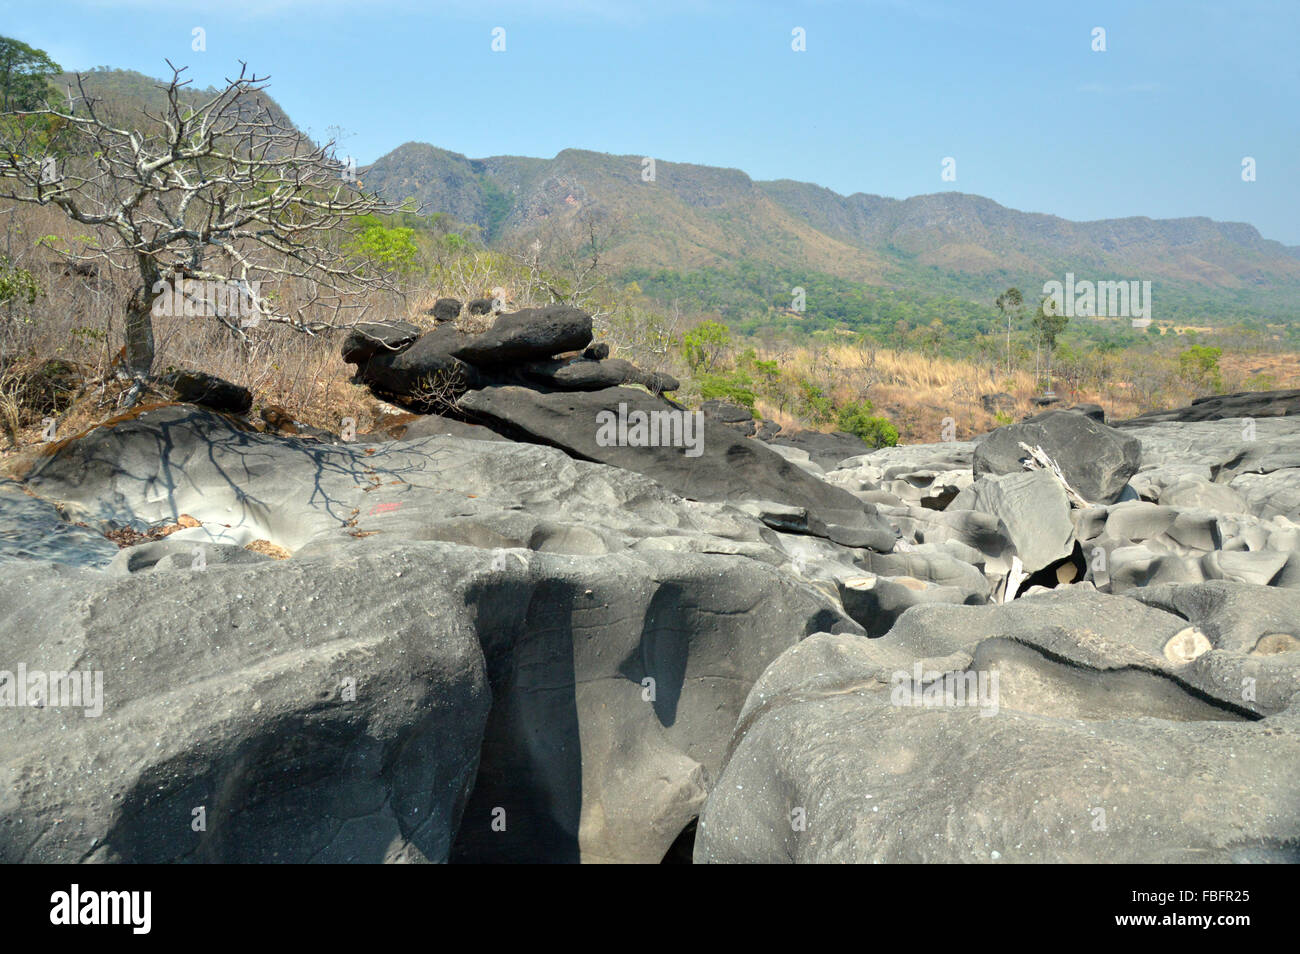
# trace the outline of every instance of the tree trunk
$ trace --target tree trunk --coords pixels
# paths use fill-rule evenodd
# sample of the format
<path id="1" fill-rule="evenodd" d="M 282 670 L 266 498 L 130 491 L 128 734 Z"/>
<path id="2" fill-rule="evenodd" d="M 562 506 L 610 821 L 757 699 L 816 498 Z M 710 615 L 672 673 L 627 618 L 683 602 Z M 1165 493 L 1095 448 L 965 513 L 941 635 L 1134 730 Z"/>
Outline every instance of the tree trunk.
<path id="1" fill-rule="evenodd" d="M 1010 316 L 1008 314 L 1007 323 L 1006 346 L 1006 373 L 1009 380 L 1011 374 L 1011 352 L 1010 348 L 1011 322 Z"/>
<path id="2" fill-rule="evenodd" d="M 128 304 L 125 337 L 125 367 L 136 380 L 147 379 L 151 374 L 155 351 L 152 317 L 153 300 L 158 296 L 155 287 L 162 277 L 153 258 L 140 257 L 139 266 L 142 285 L 136 289 Z"/>
<path id="3" fill-rule="evenodd" d="M 133 407 L 140 399 L 151 375 L 155 354 L 155 345 L 152 318 L 153 303 L 158 293 L 154 290 L 162 277 L 153 258 L 141 256 L 138 262 L 142 284 L 133 292 L 127 306 L 124 351 L 124 370 L 132 380 L 132 385 L 122 403 L 127 407 Z"/>

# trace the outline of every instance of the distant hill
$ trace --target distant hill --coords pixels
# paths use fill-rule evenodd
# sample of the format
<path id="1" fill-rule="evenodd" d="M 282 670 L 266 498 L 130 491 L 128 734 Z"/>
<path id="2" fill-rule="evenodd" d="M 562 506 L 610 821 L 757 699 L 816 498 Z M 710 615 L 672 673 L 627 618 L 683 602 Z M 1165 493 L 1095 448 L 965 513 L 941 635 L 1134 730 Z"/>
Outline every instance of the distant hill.
<path id="1" fill-rule="evenodd" d="M 476 161 L 426 144 L 406 143 L 363 171 L 365 186 L 391 198 L 415 197 L 429 212 L 444 212 L 481 227 L 490 240 L 526 237 L 553 216 L 573 216 L 585 209 L 598 209 L 617 223 L 610 260 L 620 264 L 692 270 L 743 260 L 802 266 L 857 279 L 883 280 L 888 261 L 857 243 L 825 234 L 765 192 L 742 171 L 658 161 L 655 182 L 642 182 L 642 158 L 569 149 L 550 160 L 501 156 Z"/>
<path id="2" fill-rule="evenodd" d="M 138 127 L 141 118 L 146 112 L 156 115 L 165 104 L 164 94 L 167 86 L 167 81 L 128 70 L 98 67 L 81 73 L 81 84 L 88 95 L 99 101 L 99 107 L 106 118 Z M 60 95 L 80 98 L 77 76 L 74 72 L 65 72 L 51 78 L 50 84 Z M 215 89 L 190 86 L 183 87 L 180 95 L 181 101 L 191 105 L 206 101 L 219 91 Z M 273 116 L 277 121 L 293 126 L 291 119 L 268 93 L 259 94 Z"/>
<path id="3" fill-rule="evenodd" d="M 638 273 L 732 273 L 754 263 L 811 272 L 864 285 L 952 296 L 988 304 L 997 292 L 1014 283 L 1035 297 L 1045 281 L 1064 278 L 1066 272 L 1095 280 L 1152 280 L 1158 304 L 1177 305 L 1184 317 L 1300 319 L 1300 249 L 1264 239 L 1253 226 L 1198 218 L 1157 220 L 1141 217 L 1081 222 L 1009 209 L 981 196 L 950 192 L 898 200 L 859 193 L 846 197 L 819 186 L 787 180 L 756 182 L 739 170 L 657 161 L 654 182 L 642 181 L 642 158 L 566 149 L 550 160 L 507 156 L 474 160 L 427 144 L 406 143 L 364 170 L 365 186 L 394 199 L 414 197 L 430 212 L 444 212 L 480 227 L 490 241 L 523 239 L 554 216 L 574 216 L 584 209 L 597 209 L 617 223 L 609 261 Z"/>

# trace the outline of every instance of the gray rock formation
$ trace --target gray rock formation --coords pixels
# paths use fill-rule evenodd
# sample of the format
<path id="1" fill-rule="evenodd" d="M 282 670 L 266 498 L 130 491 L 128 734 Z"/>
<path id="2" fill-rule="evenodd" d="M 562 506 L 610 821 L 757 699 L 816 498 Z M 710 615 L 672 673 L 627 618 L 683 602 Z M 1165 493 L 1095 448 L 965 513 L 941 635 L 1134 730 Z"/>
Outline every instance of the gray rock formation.
<path id="1" fill-rule="evenodd" d="M 681 383 L 667 374 L 646 372 L 622 359 L 591 360 L 583 358 L 556 361 L 534 362 L 522 367 L 523 375 L 540 383 L 557 389 L 591 391 L 628 384 L 639 384 L 656 394 L 677 390 Z"/>
<path id="2" fill-rule="evenodd" d="M 342 350 L 342 356 L 347 363 L 362 364 L 378 353 L 392 353 L 402 350 L 417 340 L 421 333 L 419 326 L 403 321 L 360 322 L 348 332 Z"/>
<path id="3" fill-rule="evenodd" d="M 847 545 L 889 550 L 896 534 L 871 506 L 801 470 L 758 441 L 746 439 L 725 426 L 634 389 L 613 388 L 595 392 L 560 392 L 541 394 L 520 387 L 491 387 L 466 394 L 459 407 L 504 433 L 526 440 L 559 447 L 579 459 L 597 461 L 645 474 L 682 496 L 698 500 L 748 500 L 771 501 L 809 510 L 822 525 L 833 525 L 855 533 L 857 542 Z M 634 423 L 632 414 L 643 414 L 650 424 L 644 435 L 656 443 L 630 438 L 621 442 L 607 427 L 618 420 Z M 663 419 L 667 437 L 654 422 Z"/>
<path id="4" fill-rule="evenodd" d="M 826 470 L 838 467 L 841 461 L 870 452 L 871 447 L 854 435 L 842 432 L 826 433 L 811 431 L 780 432 L 781 433 L 771 438 L 771 443 L 784 445 L 806 451 L 814 463 Z"/>
<path id="5" fill-rule="evenodd" d="M 563 311 L 505 316 L 477 335 L 444 320 L 424 334 L 380 324 L 348 338 L 362 380 L 402 395 L 444 374 L 435 414 L 392 415 L 355 441 L 307 428 L 266 407 L 258 423 L 188 405 L 150 406 L 9 459 L 0 488 L 0 707 L 9 721 L 0 762 L 0 859 L 36 861 L 653 861 L 694 852 L 698 861 L 1295 861 L 1300 827 L 1300 418 L 1138 422 L 1117 431 L 1078 411 L 1053 411 L 973 441 L 868 450 L 833 435 L 773 445 L 734 428 L 655 394 L 652 379 L 593 345 L 582 315 Z M 1045 448 L 1079 498 L 1049 470 L 1026 468 L 1012 437 Z"/>
<path id="6" fill-rule="evenodd" d="M 1160 422 L 1188 422 L 1300 415 L 1300 389 L 1291 389 L 1260 392 L 1242 392 L 1204 397 L 1194 400 L 1190 406 L 1166 411 L 1153 411 L 1115 425 L 1120 427 L 1137 426 Z"/>
<path id="7" fill-rule="evenodd" d="M 554 305 L 500 315 L 490 327 L 480 334 L 469 336 L 452 351 L 453 356 L 482 368 L 497 367 L 523 361 L 546 359 L 562 352 L 584 349 L 592 340 L 592 324 L 590 315 L 579 309 L 567 306 Z"/>
<path id="8" fill-rule="evenodd" d="M 448 298 L 439 298 L 427 313 L 433 316 L 437 322 L 448 322 L 456 320 L 461 314 L 462 304 L 458 299 L 446 297 Z"/>
<path id="9" fill-rule="evenodd" d="M 1214 643 L 1180 616 L 1076 587 L 995 607 L 918 606 L 906 612 L 888 635 L 875 641 L 823 634 L 801 642 L 772 665 L 754 687 L 739 718 L 730 756 L 701 817 L 695 851 L 696 862 L 1170 862 L 1296 861 L 1300 782 L 1291 767 L 1300 755 L 1300 711 L 1295 661 L 1270 667 L 1240 642 Z"/>
<path id="10" fill-rule="evenodd" d="M 247 413 L 252 406 L 253 394 L 248 389 L 208 373 L 191 371 L 177 371 L 165 375 L 159 380 L 171 392 L 169 396 L 180 402 L 196 404 L 221 412 L 242 415 Z"/>
<path id="11" fill-rule="evenodd" d="M 79 669 L 103 673 L 102 714 L 17 708 L 1 758 L 0 858 L 38 861 L 577 860 L 658 861 L 703 804 L 747 688 L 779 653 L 817 629 L 862 632 L 831 596 L 781 570 L 787 557 L 764 524 L 723 503 L 688 503 L 639 474 L 573 460 L 556 449 L 438 435 L 403 442 L 326 445 L 247 432 L 220 415 L 174 405 L 141 412 L 50 450 L 26 474 L 26 488 L 97 527 L 148 528 L 190 517 L 193 524 L 124 553 L 108 573 L 84 568 L 83 546 L 11 553 L 65 562 L 11 562 L 0 582 L 0 614 L 6 621 L 5 657 L 36 671 Z M 283 549 L 289 560 L 256 556 L 259 545 Z M 190 828 L 197 808 L 205 809 L 206 832 Z"/>
<path id="12" fill-rule="evenodd" d="M 976 511 L 996 517 L 1006 529 L 1006 533 L 1027 571 L 1034 572 L 1068 556 L 1073 551 L 1074 529 L 1070 513 L 1070 503 L 1059 481 L 1044 471 L 1035 472 L 982 477 L 957 495 L 949 505 L 953 511 Z"/>

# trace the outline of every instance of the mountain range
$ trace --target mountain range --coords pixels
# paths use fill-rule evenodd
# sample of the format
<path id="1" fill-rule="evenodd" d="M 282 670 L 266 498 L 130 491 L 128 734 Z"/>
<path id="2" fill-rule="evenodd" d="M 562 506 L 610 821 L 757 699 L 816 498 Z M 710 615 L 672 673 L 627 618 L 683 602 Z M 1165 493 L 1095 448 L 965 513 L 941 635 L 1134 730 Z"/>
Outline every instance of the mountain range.
<path id="1" fill-rule="evenodd" d="M 845 315 L 867 298 L 977 304 L 986 311 L 999 291 L 1016 284 L 1031 301 L 1043 284 L 1072 273 L 1080 280 L 1152 280 L 1156 318 L 1217 323 L 1243 318 L 1300 325 L 1300 248 L 1265 239 L 1249 224 L 1220 222 L 1201 217 L 1169 219 L 1138 217 L 1077 222 L 1051 215 L 1018 211 L 977 195 L 947 192 L 897 199 L 862 193 L 844 196 L 820 186 L 791 180 L 756 181 L 740 170 L 655 160 L 651 169 L 647 158 L 566 148 L 551 159 L 511 156 L 475 159 L 425 143 L 407 142 L 361 170 L 363 186 L 396 201 L 413 197 L 424 210 L 475 226 L 488 243 L 518 246 L 553 228 L 593 214 L 603 234 L 605 260 L 654 295 L 685 294 L 729 316 L 777 307 L 793 285 L 820 286 Z M 84 75 L 87 89 L 121 114 L 137 114 L 161 97 L 159 81 L 134 72 L 100 67 Z M 73 91 L 75 76 L 57 76 L 54 89 Z M 290 121 L 271 97 L 263 94 L 276 115 Z"/>
<path id="2" fill-rule="evenodd" d="M 608 261 L 617 267 L 685 273 L 759 264 L 812 272 L 868 285 L 946 293 L 986 303 L 1008 284 L 1020 284 L 1028 297 L 1045 282 L 1073 273 L 1082 280 L 1153 280 L 1157 294 L 1256 317 L 1300 318 L 1300 248 L 1263 238 L 1253 226 L 1203 218 L 1155 219 L 1139 217 L 1076 222 L 1051 215 L 1018 211 L 977 195 L 948 192 L 897 199 L 860 193 L 844 196 L 817 185 L 789 180 L 755 181 L 740 170 L 655 160 L 651 180 L 646 159 L 567 148 L 551 159 L 504 156 L 474 159 L 428 144 L 408 142 L 363 169 L 364 186 L 394 200 L 413 198 L 424 208 L 475 225 L 490 243 L 525 241 L 551 223 L 594 211 L 609 225 Z"/>

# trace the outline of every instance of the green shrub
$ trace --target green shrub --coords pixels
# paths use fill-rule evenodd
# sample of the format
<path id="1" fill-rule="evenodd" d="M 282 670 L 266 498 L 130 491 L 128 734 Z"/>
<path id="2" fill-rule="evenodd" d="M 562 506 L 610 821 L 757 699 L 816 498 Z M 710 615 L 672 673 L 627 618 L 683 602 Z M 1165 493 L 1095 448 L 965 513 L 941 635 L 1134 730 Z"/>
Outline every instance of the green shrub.
<path id="1" fill-rule="evenodd" d="M 806 381 L 799 382 L 800 408 L 802 415 L 814 424 L 824 424 L 830 421 L 833 415 L 833 407 L 831 399 L 826 395 L 822 389 Z"/>
<path id="2" fill-rule="evenodd" d="M 408 274 L 413 269 L 418 251 L 413 228 L 387 226 L 376 215 L 359 216 L 357 223 L 361 228 L 353 238 L 350 250 L 355 257 L 371 261 L 384 270 L 395 273 Z"/>
<path id="3" fill-rule="evenodd" d="M 1222 348 L 1194 345 L 1179 355 L 1179 373 L 1186 380 L 1198 388 L 1211 387 L 1215 392 L 1222 391 L 1223 385 L 1219 364 Z"/>
<path id="4" fill-rule="evenodd" d="M 30 271 L 13 265 L 8 258 L 0 254 L 0 304 L 10 303 L 31 305 L 35 302 L 40 289 L 36 279 Z"/>
<path id="5" fill-rule="evenodd" d="M 744 406 L 753 411 L 756 398 L 753 388 L 753 382 L 748 376 L 737 373 L 729 374 L 706 374 L 699 377 L 698 383 L 702 400 L 717 399 Z"/>
<path id="6" fill-rule="evenodd" d="M 712 372 L 718 364 L 731 341 L 731 333 L 727 326 L 715 320 L 705 320 L 684 335 L 682 341 L 683 356 L 692 371 Z"/>
<path id="7" fill-rule="evenodd" d="M 844 406 L 839 411 L 836 419 L 838 430 L 853 434 L 875 448 L 897 445 L 899 437 L 898 429 L 885 418 L 872 415 L 873 406 L 869 400 Z"/>

